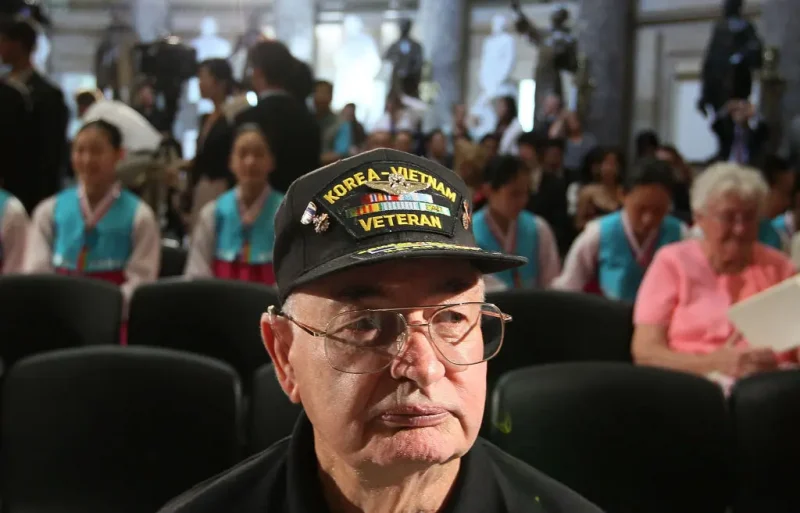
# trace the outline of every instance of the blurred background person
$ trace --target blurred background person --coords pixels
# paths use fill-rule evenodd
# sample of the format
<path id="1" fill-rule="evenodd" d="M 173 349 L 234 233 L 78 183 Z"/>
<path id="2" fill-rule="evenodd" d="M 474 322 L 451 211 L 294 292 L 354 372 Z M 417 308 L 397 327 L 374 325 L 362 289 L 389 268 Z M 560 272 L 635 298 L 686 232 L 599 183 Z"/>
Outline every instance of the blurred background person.
<path id="1" fill-rule="evenodd" d="M 273 142 L 277 170 L 271 175 L 271 186 L 284 193 L 295 179 L 319 167 L 321 163 L 321 133 L 318 124 L 304 103 L 304 94 L 310 94 L 311 82 L 308 67 L 294 59 L 285 45 L 277 41 L 261 41 L 250 50 L 250 58 L 252 69 L 252 85 L 259 97 L 258 104 L 236 116 L 236 126 L 252 123 L 258 124 L 268 139 Z"/>
<path id="2" fill-rule="evenodd" d="M 17 129 L 27 131 L 21 141 L 24 158 L 24 169 L 6 174 L 4 187 L 22 202 L 30 213 L 42 201 L 60 190 L 65 173 L 64 158 L 66 151 L 66 134 L 69 115 L 62 90 L 37 71 L 33 65 L 33 54 L 37 39 L 37 32 L 32 23 L 24 19 L 13 18 L 0 21 L 0 60 L 10 67 L 10 72 L 5 79 L 22 92 L 28 105 L 28 115 L 17 125 Z"/>
<path id="3" fill-rule="evenodd" d="M 622 211 L 611 213 L 590 222 L 574 242 L 566 258 L 562 275 L 554 282 L 554 289 L 593 292 L 615 300 L 631 301 L 635 299 L 644 274 L 657 250 L 664 246 L 681 240 L 688 235 L 688 228 L 677 219 L 669 216 L 674 175 L 670 165 L 652 158 L 646 158 L 639 162 L 625 181 L 623 207 Z"/>
<path id="4" fill-rule="evenodd" d="M 624 158 L 621 151 L 614 149 L 604 149 L 601 157 L 598 153 L 598 165 L 591 164 L 589 171 L 593 173 L 592 182 L 581 187 L 579 191 L 575 221 L 576 228 L 580 233 L 589 221 L 616 211 L 622 207 L 624 196 L 623 184 L 625 179 Z"/>
<path id="5" fill-rule="evenodd" d="M 560 272 L 560 259 L 555 236 L 545 220 L 524 210 L 530 194 L 530 174 L 527 168 L 518 158 L 510 156 L 500 156 L 488 164 L 484 178 L 483 193 L 486 199 L 486 206 L 474 214 L 473 230 L 477 244 L 485 250 L 526 257 L 529 261 L 524 266 L 492 275 L 493 281 L 486 283 L 490 291 L 516 289 L 547 288 Z"/>
<path id="6" fill-rule="evenodd" d="M 240 126 L 233 140 L 230 168 L 235 176 L 236 187 L 204 206 L 199 215 L 199 219 L 192 236 L 184 275 L 188 278 L 216 278 L 238 280 L 273 285 L 275 281 L 272 260 L 275 215 L 283 197 L 282 193 L 272 190 L 268 185 L 269 176 L 275 169 L 275 158 L 268 141 L 258 125 L 253 124 Z"/>
<path id="7" fill-rule="evenodd" d="M 234 86 L 233 71 L 226 59 L 210 59 L 199 64 L 197 72 L 201 97 L 211 101 L 214 106 L 213 112 L 201 118 L 201 128 L 197 142 L 197 152 L 190 168 L 190 179 L 188 188 L 191 193 L 191 207 L 189 221 L 189 230 L 193 227 L 200 212 L 205 206 L 233 186 L 234 178 L 229 168 L 234 120 L 227 115 L 226 105 L 232 94 Z"/>
<path id="8" fill-rule="evenodd" d="M 503 155 L 517 155 L 517 140 L 524 130 L 518 119 L 518 110 L 516 101 L 513 97 L 505 96 L 496 99 L 494 103 L 497 122 L 494 134 L 498 140 L 498 154 Z"/>
<path id="9" fill-rule="evenodd" d="M 706 376 L 716 372 L 733 379 L 776 369 L 781 361 L 797 362 L 797 350 L 780 356 L 765 348 L 750 348 L 726 316 L 730 306 L 767 289 L 794 275 L 796 271 L 791 261 L 781 253 L 758 242 L 759 223 L 766 205 L 769 192 L 767 184 L 757 171 L 729 163 L 717 163 L 699 175 L 692 188 L 692 204 L 696 221 L 706 236 L 701 239 L 692 239 L 665 247 L 657 253 L 642 283 L 636 302 L 634 318 L 635 330 L 632 348 L 634 359 L 638 364 L 662 367 Z"/>

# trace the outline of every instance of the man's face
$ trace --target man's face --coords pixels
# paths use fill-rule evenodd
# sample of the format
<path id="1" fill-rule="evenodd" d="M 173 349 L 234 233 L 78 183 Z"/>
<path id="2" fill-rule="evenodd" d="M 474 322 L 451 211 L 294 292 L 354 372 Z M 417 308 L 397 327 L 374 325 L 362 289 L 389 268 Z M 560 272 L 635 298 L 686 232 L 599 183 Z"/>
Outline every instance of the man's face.
<path id="1" fill-rule="evenodd" d="M 550 117 L 557 116 L 561 110 L 561 101 L 559 97 L 555 95 L 548 95 L 545 99 L 544 103 L 543 108 L 545 115 Z"/>
<path id="2" fill-rule="evenodd" d="M 391 147 L 393 142 L 391 133 L 387 132 L 375 132 L 370 135 L 367 144 L 367 149 L 387 148 Z"/>
<path id="3" fill-rule="evenodd" d="M 314 104 L 317 112 L 329 112 L 332 99 L 332 89 L 326 84 L 319 84 L 315 86 L 314 97 Z"/>
<path id="4" fill-rule="evenodd" d="M 329 362 L 324 339 L 310 336 L 279 316 L 272 326 L 262 321 L 262 332 L 282 386 L 292 401 L 302 404 L 314 428 L 317 454 L 320 460 L 343 462 L 357 469 L 373 469 L 393 466 L 446 463 L 465 454 L 477 438 L 483 414 L 486 389 L 486 364 L 456 366 L 446 361 L 432 343 L 426 327 L 411 327 L 401 352 L 384 371 L 370 374 L 349 374 L 333 369 Z M 323 331 L 331 319 L 341 312 L 371 308 L 398 308 L 483 301 L 483 286 L 479 276 L 469 263 L 450 260 L 421 259 L 389 262 L 343 272 L 322 280 L 292 295 L 292 318 Z M 425 324 L 429 319 L 431 308 L 403 311 L 409 324 Z M 461 344 L 473 344 L 482 351 L 481 329 L 472 329 Z M 439 412 L 412 428 L 405 415 L 417 418 L 413 412 Z"/>
<path id="5" fill-rule="evenodd" d="M 485 153 L 488 159 L 494 158 L 497 154 L 499 145 L 497 139 L 490 137 L 485 139 L 481 142 L 481 146 Z"/>
<path id="6" fill-rule="evenodd" d="M 7 64 L 11 64 L 18 59 L 21 54 L 21 45 L 18 43 L 10 40 L 0 34 L 0 61 Z"/>
<path id="7" fill-rule="evenodd" d="M 153 89 L 149 86 L 145 86 L 140 89 L 138 96 L 138 102 L 140 106 L 145 108 L 149 108 L 153 106 L 155 102 L 155 95 Z"/>
<path id="8" fill-rule="evenodd" d="M 463 104 L 456 104 L 453 109 L 453 118 L 455 123 L 461 123 L 465 121 L 467 114 L 466 106 Z"/>
<path id="9" fill-rule="evenodd" d="M 395 149 L 408 153 L 413 153 L 414 146 L 414 142 L 412 137 L 410 133 L 404 132 L 400 132 L 395 138 Z"/>
<path id="10" fill-rule="evenodd" d="M 442 157 L 446 155 L 447 151 L 447 142 L 444 134 L 438 132 L 431 137 L 429 150 L 431 155 L 435 157 Z"/>
<path id="11" fill-rule="evenodd" d="M 561 170 L 563 166 L 563 152 L 561 148 L 552 146 L 545 149 L 543 156 L 543 166 L 546 170 L 555 172 Z"/>
<path id="12" fill-rule="evenodd" d="M 519 145 L 519 156 L 520 158 L 530 170 L 532 170 L 538 167 L 538 157 L 535 146 L 525 143 Z"/>

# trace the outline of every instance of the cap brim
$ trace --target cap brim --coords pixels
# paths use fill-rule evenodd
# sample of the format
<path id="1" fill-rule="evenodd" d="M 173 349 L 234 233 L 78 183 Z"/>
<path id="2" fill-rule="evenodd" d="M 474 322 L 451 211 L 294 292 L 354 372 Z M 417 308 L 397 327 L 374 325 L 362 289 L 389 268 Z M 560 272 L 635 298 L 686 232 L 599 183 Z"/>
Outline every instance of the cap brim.
<path id="1" fill-rule="evenodd" d="M 423 249 L 419 247 L 406 249 L 398 249 L 403 244 L 388 244 L 342 256 L 328 261 L 304 273 L 292 283 L 292 289 L 315 281 L 323 277 L 351 269 L 389 261 L 400 261 L 410 259 L 455 259 L 469 261 L 483 274 L 491 274 L 519 267 L 527 263 L 527 258 L 519 256 L 486 251 L 472 247 L 452 245 L 446 249 L 438 248 Z M 281 296 L 285 297 L 289 290 L 281 291 Z"/>

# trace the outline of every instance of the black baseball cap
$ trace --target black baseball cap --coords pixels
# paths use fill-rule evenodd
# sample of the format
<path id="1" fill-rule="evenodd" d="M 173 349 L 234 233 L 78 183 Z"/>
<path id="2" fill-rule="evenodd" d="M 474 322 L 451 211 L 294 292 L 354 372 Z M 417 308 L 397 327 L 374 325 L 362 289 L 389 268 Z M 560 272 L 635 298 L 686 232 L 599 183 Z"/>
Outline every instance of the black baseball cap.
<path id="1" fill-rule="evenodd" d="M 276 214 L 273 262 L 281 302 L 296 288 L 336 272 L 389 260 L 413 258 L 449 258 L 470 260 L 482 273 L 493 273 L 524 265 L 527 258 L 482 250 L 476 245 L 472 230 L 472 208 L 471 195 L 465 183 L 456 173 L 432 161 L 396 150 L 376 149 L 345 159 L 302 176 L 291 185 Z"/>

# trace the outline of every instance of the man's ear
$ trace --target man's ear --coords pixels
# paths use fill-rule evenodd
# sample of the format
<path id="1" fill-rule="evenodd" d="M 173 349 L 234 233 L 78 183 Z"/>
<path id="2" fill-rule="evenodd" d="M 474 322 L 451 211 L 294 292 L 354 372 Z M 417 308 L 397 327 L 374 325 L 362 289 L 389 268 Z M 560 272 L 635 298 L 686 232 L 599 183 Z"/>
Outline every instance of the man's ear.
<path id="1" fill-rule="evenodd" d="M 261 331 L 263 343 L 273 362 L 276 376 L 281 387 L 293 403 L 300 404 L 300 396 L 295 377 L 295 373 L 289 358 L 290 349 L 293 343 L 293 331 L 289 321 L 277 315 L 266 313 L 261 317 Z"/>

